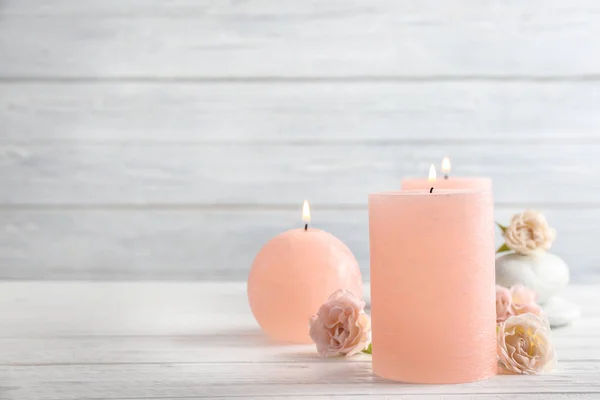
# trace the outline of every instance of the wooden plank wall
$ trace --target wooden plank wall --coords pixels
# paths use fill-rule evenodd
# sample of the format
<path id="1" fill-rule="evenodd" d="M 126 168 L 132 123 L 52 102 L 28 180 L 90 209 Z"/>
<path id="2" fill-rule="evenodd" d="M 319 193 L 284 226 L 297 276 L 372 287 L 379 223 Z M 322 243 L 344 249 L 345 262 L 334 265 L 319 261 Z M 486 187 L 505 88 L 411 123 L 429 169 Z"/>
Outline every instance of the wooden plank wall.
<path id="1" fill-rule="evenodd" d="M 305 198 L 311 200 L 314 225 L 336 234 L 350 246 L 368 275 L 367 192 L 397 188 L 402 175 L 425 175 L 428 165 L 450 155 L 457 175 L 485 175 L 494 178 L 497 219 L 506 222 L 512 213 L 529 207 L 544 210 L 559 234 L 554 250 L 569 262 L 575 282 L 600 281 L 600 253 L 595 253 L 600 215 L 600 3 L 593 0 L 475 1 L 318 0 L 179 1 L 141 0 L 3 0 L 0 9 L 0 279 L 245 279 L 254 256 L 264 242 L 280 231 L 300 225 L 300 205 Z"/>

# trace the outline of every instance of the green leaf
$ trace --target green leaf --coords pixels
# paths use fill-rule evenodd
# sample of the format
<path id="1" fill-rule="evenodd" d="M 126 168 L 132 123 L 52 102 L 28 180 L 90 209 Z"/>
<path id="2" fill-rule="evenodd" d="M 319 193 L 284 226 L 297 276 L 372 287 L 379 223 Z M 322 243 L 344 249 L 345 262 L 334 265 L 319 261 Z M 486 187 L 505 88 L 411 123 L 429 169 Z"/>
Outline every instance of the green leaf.
<path id="1" fill-rule="evenodd" d="M 503 233 L 506 231 L 507 227 L 497 222 L 496 221 L 496 225 L 500 228 Z"/>
<path id="2" fill-rule="evenodd" d="M 511 251 L 511 249 L 506 245 L 508 244 L 504 243 L 497 249 L 496 254 L 504 252 Z"/>
<path id="3" fill-rule="evenodd" d="M 362 352 L 368 354 L 372 354 L 372 344 L 368 344 L 370 345 L 364 350 L 362 350 Z"/>

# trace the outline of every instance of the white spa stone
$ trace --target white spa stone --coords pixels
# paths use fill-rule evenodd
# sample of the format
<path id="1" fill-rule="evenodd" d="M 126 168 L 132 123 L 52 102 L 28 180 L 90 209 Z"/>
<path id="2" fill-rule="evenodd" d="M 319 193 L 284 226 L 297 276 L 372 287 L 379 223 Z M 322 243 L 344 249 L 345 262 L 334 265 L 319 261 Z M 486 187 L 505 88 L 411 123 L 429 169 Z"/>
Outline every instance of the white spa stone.
<path id="1" fill-rule="evenodd" d="M 559 257 L 553 254 L 545 252 L 540 252 L 530 255 L 522 255 L 514 253 L 506 254 L 501 256 L 496 259 L 495 267 L 496 271 L 496 284 L 509 288 L 514 285 L 519 283 L 535 291 L 538 295 L 538 303 L 543 306 L 552 297 L 559 293 L 569 283 L 569 269 L 565 262 Z"/>
<path id="2" fill-rule="evenodd" d="M 550 327 L 558 327 L 567 325 L 577 318 L 581 315 L 580 307 L 576 304 L 560 296 L 554 296 L 548 300 L 546 304 L 542 308 L 549 321 Z"/>
<path id="3" fill-rule="evenodd" d="M 547 317 L 551 327 L 558 327 L 568 324 L 580 316 L 581 311 L 579 306 L 557 295 L 569 283 L 569 269 L 565 262 L 559 257 L 553 254 L 545 252 L 541 252 L 531 255 L 522 255 L 511 253 L 496 258 L 496 284 L 506 287 L 510 287 L 519 283 L 536 291 L 538 295 L 538 301 Z"/>

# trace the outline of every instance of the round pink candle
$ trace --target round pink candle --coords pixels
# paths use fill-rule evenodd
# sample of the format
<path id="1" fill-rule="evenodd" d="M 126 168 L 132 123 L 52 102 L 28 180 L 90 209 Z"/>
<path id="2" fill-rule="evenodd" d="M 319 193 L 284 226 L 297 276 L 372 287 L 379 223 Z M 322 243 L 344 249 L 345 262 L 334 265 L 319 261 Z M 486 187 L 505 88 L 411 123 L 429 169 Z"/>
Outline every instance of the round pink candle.
<path id="1" fill-rule="evenodd" d="M 357 260 L 346 245 L 330 233 L 316 229 L 310 228 L 289 230 L 270 240 L 260 251 L 253 262 L 248 281 L 248 296 L 252 313 L 264 332 L 277 341 L 300 343 L 312 343 L 309 334 L 309 320 L 332 293 L 339 289 L 348 289 L 359 297 L 363 294 L 362 279 Z"/>
<path id="2" fill-rule="evenodd" d="M 429 185 L 434 187 L 434 191 L 403 191 L 369 194 L 369 209 L 372 325 L 373 333 L 373 370 L 376 375 L 393 380 L 415 383 L 460 383 L 484 379 L 496 374 L 496 325 L 494 269 L 494 227 L 492 195 L 490 191 L 439 191 L 437 182 Z"/>

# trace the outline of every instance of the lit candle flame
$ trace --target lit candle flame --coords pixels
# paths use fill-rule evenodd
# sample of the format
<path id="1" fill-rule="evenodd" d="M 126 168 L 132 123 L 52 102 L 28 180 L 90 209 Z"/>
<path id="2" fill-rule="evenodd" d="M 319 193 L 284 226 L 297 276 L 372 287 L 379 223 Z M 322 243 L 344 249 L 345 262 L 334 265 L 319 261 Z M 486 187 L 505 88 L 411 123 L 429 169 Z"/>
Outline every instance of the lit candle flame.
<path id="1" fill-rule="evenodd" d="M 442 172 L 446 175 L 448 175 L 450 173 L 451 167 L 450 159 L 448 157 L 444 157 L 442 161 L 442 167 L 441 165 Z"/>
<path id="2" fill-rule="evenodd" d="M 429 170 L 429 172 L 428 181 L 432 183 L 436 181 L 436 170 L 434 165 L 432 163 Z"/>
<path id="3" fill-rule="evenodd" d="M 310 214 L 310 209 L 309 204 L 307 200 L 305 200 L 303 204 L 302 211 L 302 215 L 303 221 L 306 225 L 307 224 L 311 221 Z"/>

